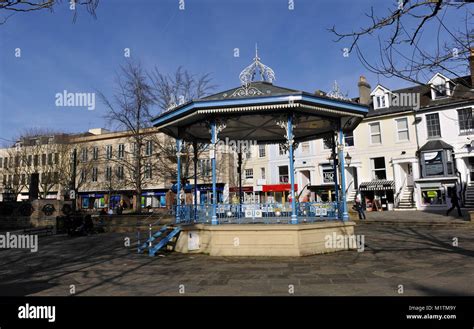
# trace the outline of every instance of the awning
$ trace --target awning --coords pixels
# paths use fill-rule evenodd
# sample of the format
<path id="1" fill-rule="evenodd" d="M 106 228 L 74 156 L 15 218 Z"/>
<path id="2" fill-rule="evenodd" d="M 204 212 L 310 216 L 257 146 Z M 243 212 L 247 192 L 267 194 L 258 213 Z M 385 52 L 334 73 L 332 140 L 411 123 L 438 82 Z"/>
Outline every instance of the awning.
<path id="1" fill-rule="evenodd" d="M 291 184 L 273 184 L 271 185 L 263 185 L 262 190 L 264 192 L 278 192 L 291 191 Z M 298 189 L 298 184 L 294 184 L 294 188 L 296 192 Z"/>
<path id="2" fill-rule="evenodd" d="M 361 191 L 374 191 L 389 190 L 393 190 L 395 189 L 395 185 L 394 181 L 390 180 L 376 180 L 374 181 L 368 182 L 364 182 L 360 184 L 359 189 Z"/>
<path id="3" fill-rule="evenodd" d="M 307 187 L 309 191 L 314 192 L 319 192 L 326 191 L 335 190 L 335 184 L 324 184 L 322 185 L 310 185 Z"/>

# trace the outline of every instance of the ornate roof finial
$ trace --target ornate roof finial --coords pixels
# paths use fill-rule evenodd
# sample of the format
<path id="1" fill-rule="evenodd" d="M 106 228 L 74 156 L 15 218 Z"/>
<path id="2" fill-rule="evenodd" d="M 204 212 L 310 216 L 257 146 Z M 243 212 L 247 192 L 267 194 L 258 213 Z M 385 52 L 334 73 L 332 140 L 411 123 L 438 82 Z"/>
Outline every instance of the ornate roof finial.
<path id="1" fill-rule="evenodd" d="M 329 92 L 327 94 L 328 97 L 337 99 L 346 100 L 350 100 L 347 96 L 347 94 L 343 94 L 340 89 L 338 84 L 337 83 L 336 79 L 334 82 L 333 89 Z"/>
<path id="2" fill-rule="evenodd" d="M 254 80 L 258 70 L 262 82 L 263 81 L 272 83 L 276 79 L 274 71 L 269 67 L 263 64 L 258 56 L 258 46 L 256 42 L 255 47 L 255 56 L 253 62 L 242 71 L 239 76 L 242 85 L 246 85 L 254 81 Z"/>

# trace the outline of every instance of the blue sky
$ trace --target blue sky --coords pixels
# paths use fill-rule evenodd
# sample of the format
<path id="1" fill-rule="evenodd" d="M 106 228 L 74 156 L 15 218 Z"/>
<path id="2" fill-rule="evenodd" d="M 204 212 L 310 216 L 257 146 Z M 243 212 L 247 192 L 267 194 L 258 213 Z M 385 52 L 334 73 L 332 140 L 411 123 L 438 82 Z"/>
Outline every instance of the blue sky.
<path id="1" fill-rule="evenodd" d="M 396 5 L 396 1 L 294 0 L 294 10 L 288 10 L 288 0 L 185 0 L 185 10 L 179 10 L 179 0 L 133 0 L 101 0 L 95 20 L 81 10 L 76 22 L 72 24 L 72 14 L 65 1 L 52 14 L 47 11 L 14 15 L 0 29 L 0 138 L 11 139 L 27 127 L 52 128 L 69 132 L 82 132 L 94 127 L 108 127 L 103 118 L 105 109 L 98 99 L 95 111 L 89 111 L 85 108 L 55 107 L 55 94 L 64 90 L 71 92 L 92 92 L 98 90 L 112 96 L 115 73 L 124 62 L 123 49 L 130 48 L 132 58 L 141 62 L 145 69 L 156 67 L 164 73 L 173 73 L 179 65 L 196 74 L 211 73 L 218 91 L 235 87 L 239 84 L 238 75 L 252 60 L 256 42 L 263 63 L 273 68 L 276 74 L 276 85 L 313 92 L 317 89 L 329 91 L 335 79 L 349 96 L 357 96 L 357 82 L 360 75 L 366 75 L 373 88 L 379 82 L 390 88 L 406 87 L 406 82 L 393 79 L 387 80 L 368 73 L 353 55 L 346 57 L 342 56 L 343 43 L 333 43 L 334 36 L 326 30 L 334 25 L 345 32 L 369 23 L 364 14 L 373 5 L 381 14 L 386 8 Z M 376 52 L 377 42 L 365 41 L 363 46 Z M 21 48 L 21 58 L 14 57 L 16 48 Z M 239 48 L 241 57 L 234 57 L 234 48 Z"/>

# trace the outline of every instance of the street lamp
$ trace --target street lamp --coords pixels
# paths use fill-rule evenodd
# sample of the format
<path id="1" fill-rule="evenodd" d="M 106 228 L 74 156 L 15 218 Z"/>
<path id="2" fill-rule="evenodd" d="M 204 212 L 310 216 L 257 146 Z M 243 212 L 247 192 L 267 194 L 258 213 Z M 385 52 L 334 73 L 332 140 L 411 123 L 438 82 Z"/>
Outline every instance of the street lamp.
<path id="1" fill-rule="evenodd" d="M 345 162 L 347 165 L 347 167 L 350 167 L 351 162 L 352 158 L 348 152 L 347 155 L 345 157 Z"/>

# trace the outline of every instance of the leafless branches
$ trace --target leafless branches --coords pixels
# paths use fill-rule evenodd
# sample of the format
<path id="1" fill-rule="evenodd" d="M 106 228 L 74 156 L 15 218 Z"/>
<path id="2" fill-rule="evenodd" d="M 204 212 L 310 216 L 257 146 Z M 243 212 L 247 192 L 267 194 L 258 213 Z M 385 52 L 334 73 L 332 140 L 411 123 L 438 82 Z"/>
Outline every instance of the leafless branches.
<path id="1" fill-rule="evenodd" d="M 376 15 L 373 7 L 367 15 L 370 21 L 369 25 L 348 33 L 340 33 L 334 26 L 328 30 L 336 36 L 336 42 L 345 42 L 349 41 L 348 48 L 349 53 L 355 52 L 361 63 L 371 72 L 387 77 L 397 77 L 413 83 L 425 84 L 429 77 L 438 72 L 454 77 L 459 77 L 463 76 L 469 63 L 468 59 L 474 36 L 472 10 L 466 3 L 457 2 L 449 2 L 445 0 L 432 1 L 426 0 L 402 0 L 380 18 Z M 363 39 L 378 42 L 378 60 L 372 60 L 362 43 Z M 446 14 L 464 14 L 464 19 L 457 21 L 456 25 L 446 23 Z M 372 46 L 369 51 L 373 51 Z"/>

